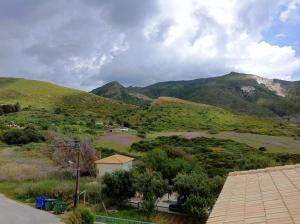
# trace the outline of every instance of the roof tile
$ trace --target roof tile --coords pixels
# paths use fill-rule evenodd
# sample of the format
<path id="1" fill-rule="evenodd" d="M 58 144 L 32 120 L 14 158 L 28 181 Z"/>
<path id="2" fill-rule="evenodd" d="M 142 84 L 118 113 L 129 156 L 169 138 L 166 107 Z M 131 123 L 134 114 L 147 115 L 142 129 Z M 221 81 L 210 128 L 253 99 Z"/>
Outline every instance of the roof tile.
<path id="1" fill-rule="evenodd" d="M 288 165 L 254 170 L 233 172 L 229 174 L 217 201 L 213 209 L 207 222 L 208 224 L 218 223 L 222 224 L 229 223 L 257 224 L 261 223 L 284 224 L 290 224 L 300 223 L 300 164 Z"/>

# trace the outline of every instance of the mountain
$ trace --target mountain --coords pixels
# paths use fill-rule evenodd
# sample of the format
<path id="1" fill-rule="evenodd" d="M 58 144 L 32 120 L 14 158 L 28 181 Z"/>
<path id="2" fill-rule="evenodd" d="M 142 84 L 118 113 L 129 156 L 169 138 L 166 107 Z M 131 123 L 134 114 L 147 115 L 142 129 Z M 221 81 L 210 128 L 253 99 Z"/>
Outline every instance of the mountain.
<path id="1" fill-rule="evenodd" d="M 87 112 L 88 113 L 96 113 L 102 116 L 114 114 L 134 107 L 118 101 L 117 101 L 101 97 L 90 93 L 70 88 L 59 86 L 48 82 L 15 78 L 0 78 L 0 104 L 12 104 L 19 102 L 22 108 L 35 108 L 48 110 L 52 110 L 58 107 L 73 113 Z"/>
<path id="2" fill-rule="evenodd" d="M 184 81 L 176 81 L 162 82 L 144 87 L 134 87 L 124 88 L 131 93 L 139 93 L 149 97 L 155 99 L 161 96 L 168 96 L 195 102 L 212 105 L 223 108 L 232 112 L 266 117 L 271 116 L 292 116 L 300 114 L 300 81 L 292 82 L 274 79 L 267 79 L 255 75 L 231 72 L 233 73 L 218 77 L 206 78 Z M 122 101 L 122 97 L 118 99 Z"/>
<path id="3" fill-rule="evenodd" d="M 142 105 L 149 104 L 152 100 L 152 99 L 140 93 L 133 91 L 131 91 L 123 86 L 118 82 L 117 81 L 113 81 L 101 87 L 95 89 L 90 92 L 96 95 L 114 99 L 123 101 L 123 102 L 136 105 Z"/>
<path id="4" fill-rule="evenodd" d="M 118 118 L 124 121 L 133 128 L 146 131 L 181 131 L 204 130 L 208 130 L 212 132 L 225 131 L 248 132 L 261 134 L 280 135 L 289 135 L 294 132 L 293 125 L 283 122 L 278 119 L 264 119 L 253 117 L 246 115 L 239 115 L 214 106 L 192 102 L 170 97 L 160 97 L 149 106 L 137 109 Z"/>

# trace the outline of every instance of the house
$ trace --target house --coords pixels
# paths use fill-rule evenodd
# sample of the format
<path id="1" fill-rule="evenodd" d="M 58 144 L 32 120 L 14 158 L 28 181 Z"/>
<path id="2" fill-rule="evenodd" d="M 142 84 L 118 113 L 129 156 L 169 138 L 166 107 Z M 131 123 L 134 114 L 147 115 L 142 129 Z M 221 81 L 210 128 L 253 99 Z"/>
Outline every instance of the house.
<path id="1" fill-rule="evenodd" d="M 288 165 L 255 170 L 236 172 L 230 173 L 216 202 L 208 219 L 207 224 L 217 224 L 221 223 L 225 224 L 250 223 L 263 224 L 268 223 L 277 224 L 291 224 L 300 223 L 300 164 Z"/>
<path id="2" fill-rule="evenodd" d="M 96 166 L 98 178 L 104 175 L 106 173 L 111 173 L 116 170 L 130 170 L 132 167 L 132 161 L 135 159 L 127 156 L 116 154 L 96 161 L 94 162 Z"/>

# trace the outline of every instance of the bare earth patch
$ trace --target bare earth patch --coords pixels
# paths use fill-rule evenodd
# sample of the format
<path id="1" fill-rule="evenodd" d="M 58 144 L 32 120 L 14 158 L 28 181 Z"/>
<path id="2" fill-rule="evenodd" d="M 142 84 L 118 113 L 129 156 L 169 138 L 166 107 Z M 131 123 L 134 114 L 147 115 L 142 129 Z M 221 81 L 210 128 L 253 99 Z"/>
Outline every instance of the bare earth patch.
<path id="1" fill-rule="evenodd" d="M 104 147 L 107 148 L 111 148 L 116 149 L 122 151 L 127 151 L 133 143 L 139 141 L 140 139 L 141 138 L 137 137 L 135 133 L 113 133 L 109 132 L 111 133 L 107 133 L 96 138 L 95 142 L 96 146 Z"/>

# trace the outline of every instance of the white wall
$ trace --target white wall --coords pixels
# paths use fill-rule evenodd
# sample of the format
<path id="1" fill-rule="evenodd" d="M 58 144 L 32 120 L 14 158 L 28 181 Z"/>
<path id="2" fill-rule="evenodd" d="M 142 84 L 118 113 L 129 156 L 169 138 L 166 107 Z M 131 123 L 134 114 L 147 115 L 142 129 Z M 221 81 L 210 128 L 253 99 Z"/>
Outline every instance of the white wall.
<path id="1" fill-rule="evenodd" d="M 130 162 L 122 164 L 97 164 L 96 167 L 98 171 L 98 177 L 100 177 L 104 175 L 106 173 L 111 173 L 116 170 L 128 170 L 132 169 L 132 161 L 130 161 Z"/>

